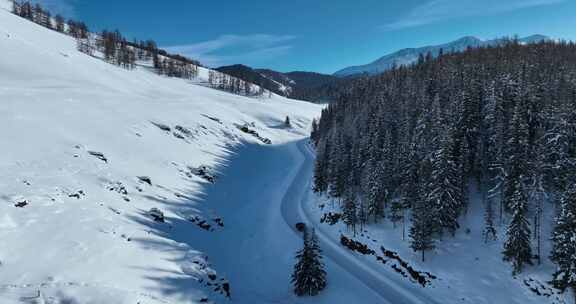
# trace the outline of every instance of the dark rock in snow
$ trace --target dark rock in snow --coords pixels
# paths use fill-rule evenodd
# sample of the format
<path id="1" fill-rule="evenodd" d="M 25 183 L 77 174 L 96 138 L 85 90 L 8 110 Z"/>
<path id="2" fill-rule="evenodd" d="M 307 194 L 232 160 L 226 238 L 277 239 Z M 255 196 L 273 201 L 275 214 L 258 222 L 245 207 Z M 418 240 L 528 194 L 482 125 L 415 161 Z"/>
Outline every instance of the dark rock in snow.
<path id="1" fill-rule="evenodd" d="M 237 126 L 239 130 L 243 132 L 251 135 L 255 137 L 259 140 L 265 144 L 272 144 L 272 142 L 270 139 L 260 136 L 255 130 L 251 129 L 249 124 L 246 124 L 242 126 Z"/>
<path id="2" fill-rule="evenodd" d="M 215 176 L 207 166 L 202 165 L 202 166 L 196 168 L 190 167 L 188 167 L 188 168 L 192 174 L 202 178 L 203 179 L 211 183 L 215 183 L 216 178 Z M 187 176 L 191 177 L 188 173 Z"/>
<path id="3" fill-rule="evenodd" d="M 120 182 L 115 182 L 108 187 L 109 190 L 112 191 L 116 192 L 122 195 L 128 195 L 128 193 L 124 185 Z"/>
<path id="4" fill-rule="evenodd" d="M 29 204 L 26 200 L 25 201 L 17 202 L 15 205 L 15 207 L 19 208 L 23 208 Z"/>
<path id="5" fill-rule="evenodd" d="M 147 184 L 151 186 L 152 186 L 152 182 L 150 177 L 146 176 L 139 176 L 137 177 L 139 181 Z"/>
<path id="6" fill-rule="evenodd" d="M 164 124 L 155 122 L 151 122 L 154 126 L 158 127 L 160 130 L 164 131 L 169 132 L 171 131 L 171 127 L 168 126 Z"/>
<path id="7" fill-rule="evenodd" d="M 155 221 L 164 223 L 165 221 L 165 217 L 163 213 L 157 208 L 153 208 L 148 211 L 148 215 Z"/>
<path id="8" fill-rule="evenodd" d="M 79 190 L 78 192 L 74 193 L 68 195 L 69 198 L 74 198 L 79 199 L 83 196 L 85 196 L 85 194 L 83 190 Z"/>
<path id="9" fill-rule="evenodd" d="M 222 121 L 219 119 L 215 117 L 213 117 L 203 114 L 203 116 L 207 118 L 220 124 L 222 124 Z"/>
<path id="10" fill-rule="evenodd" d="M 103 153 L 94 151 L 88 151 L 89 154 L 93 156 L 106 163 L 108 162 L 108 160 L 104 155 Z"/>

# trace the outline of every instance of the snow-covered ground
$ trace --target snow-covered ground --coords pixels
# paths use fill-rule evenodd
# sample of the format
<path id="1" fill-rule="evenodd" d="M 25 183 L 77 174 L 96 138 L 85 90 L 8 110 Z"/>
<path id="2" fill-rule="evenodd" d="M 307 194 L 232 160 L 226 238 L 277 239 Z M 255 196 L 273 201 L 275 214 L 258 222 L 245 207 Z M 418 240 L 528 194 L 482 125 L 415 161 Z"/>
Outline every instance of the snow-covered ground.
<path id="1" fill-rule="evenodd" d="M 281 208 L 308 191 L 302 184 L 310 173 L 310 155 L 301 151 L 312 119 L 320 114 L 321 106 L 279 97 L 247 98 L 203 87 L 209 72 L 201 68 L 199 80 L 187 81 L 157 76 L 144 68 L 128 71 L 78 52 L 74 39 L 46 29 L 8 13 L 6 2 L 0 1 L 0 138 L 3 142 L 0 163 L 0 303 L 111 303 L 301 303 L 383 303 L 387 302 L 365 282 L 330 258 L 326 258 L 329 286 L 318 298 L 296 298 L 292 293 L 290 281 L 295 252 L 303 246 L 301 236 L 284 219 Z M 291 119 L 291 128 L 283 124 L 287 114 Z M 244 125 L 259 136 L 239 130 Z M 226 297 L 226 284 L 230 285 L 230 298 Z M 164 222 L 154 220 L 163 213 Z M 272 144 L 265 144 L 262 139 L 270 139 Z"/>
<path id="2" fill-rule="evenodd" d="M 217 302 L 226 302 L 224 285 L 230 282 L 232 303 L 264 303 L 291 298 L 289 279 L 294 253 L 301 246 L 299 236 L 279 220 L 281 197 L 300 161 L 294 151 L 295 142 L 307 136 L 312 118 L 319 115 L 322 106 L 281 98 L 247 98 L 215 90 L 183 80 L 160 77 L 142 68 L 128 71 L 78 52 L 75 40 L 10 14 L 6 2 L 2 2 L 0 12 L 0 202 L 0 303 L 196 303 L 205 298 Z M 346 291 L 345 286 L 362 285 L 359 281 L 349 282 L 334 280 L 332 297 L 353 298 L 356 292 Z M 262 138 L 269 138 L 273 145 L 267 145 L 253 135 L 239 130 L 246 124 Z M 155 221 L 148 211 L 155 207 L 165 214 L 165 223 Z M 286 128 L 283 121 L 289 114 L 293 127 Z M 214 186 L 206 178 L 212 174 L 217 175 Z M 205 165 L 204 174 L 194 169 Z M 207 77 L 204 69 L 199 75 Z"/>

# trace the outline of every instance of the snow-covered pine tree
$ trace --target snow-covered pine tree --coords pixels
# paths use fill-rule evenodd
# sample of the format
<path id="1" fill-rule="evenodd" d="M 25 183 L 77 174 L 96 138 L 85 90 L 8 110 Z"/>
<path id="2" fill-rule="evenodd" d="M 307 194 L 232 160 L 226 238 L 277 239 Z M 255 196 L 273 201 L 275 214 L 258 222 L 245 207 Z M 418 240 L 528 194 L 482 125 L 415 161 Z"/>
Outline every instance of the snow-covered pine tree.
<path id="1" fill-rule="evenodd" d="M 516 190 L 510 199 L 509 205 L 512 213 L 512 219 L 507 231 L 507 239 L 504 245 L 504 260 L 512 262 L 513 266 L 513 275 L 517 274 L 521 272 L 525 264 L 532 265 L 532 252 L 530 240 L 530 232 L 529 223 L 526 217 L 527 207 L 527 197 L 522 186 L 516 186 Z"/>
<path id="2" fill-rule="evenodd" d="M 504 206 L 507 211 L 513 211 L 511 209 L 513 201 L 512 196 L 516 195 L 518 188 L 524 187 L 525 178 L 527 175 L 527 157 L 526 153 L 528 134 L 528 127 L 525 120 L 525 115 L 522 104 L 518 103 L 515 107 L 510 129 L 510 134 L 505 149 L 507 158 L 505 161 L 505 172 L 506 172 L 504 184 Z"/>
<path id="3" fill-rule="evenodd" d="M 402 197 L 404 204 L 407 208 L 412 208 L 419 199 L 420 197 L 420 183 L 419 168 L 420 160 L 417 154 L 414 143 L 412 143 L 409 150 L 409 154 L 404 157 L 401 164 L 402 172 L 402 178 L 401 176 L 402 184 L 401 186 L 402 190 Z"/>
<path id="4" fill-rule="evenodd" d="M 327 191 L 328 187 L 328 171 L 329 157 L 330 153 L 327 139 L 323 139 L 319 141 L 319 142 L 316 150 L 317 154 L 314 171 L 314 191 L 322 193 Z"/>
<path id="5" fill-rule="evenodd" d="M 480 127 L 480 173 L 480 189 L 482 193 L 482 200 L 485 206 L 484 217 L 484 228 L 483 232 L 484 242 L 495 241 L 497 238 L 497 231 L 494 224 L 495 215 L 494 206 L 494 197 L 498 196 L 500 187 L 497 187 L 498 183 L 495 183 L 498 179 L 493 176 L 495 166 L 494 163 L 498 158 L 501 147 L 498 146 L 498 136 L 501 125 L 497 115 L 498 100 L 496 95 L 495 82 L 491 80 L 484 89 L 485 104 L 482 110 L 482 119 Z"/>
<path id="6" fill-rule="evenodd" d="M 567 187 L 572 175 L 576 169 L 576 111 L 572 110 L 576 105 L 576 90 L 565 105 L 561 106 L 556 110 L 559 114 L 559 118 L 552 121 L 554 127 L 545 134 L 546 151 L 547 157 L 550 161 L 552 170 L 551 175 L 554 180 L 554 188 L 562 194 Z"/>
<path id="7" fill-rule="evenodd" d="M 530 239 L 531 233 L 528 221 L 526 215 L 528 208 L 528 198 L 524 184 L 526 172 L 526 157 L 527 133 L 528 127 L 525 121 L 525 116 L 520 103 L 517 103 L 514 109 L 514 113 L 511 125 L 510 138 L 507 143 L 507 151 L 508 157 L 506 169 L 506 178 L 504 198 L 504 205 L 512 214 L 512 219 L 507 231 L 507 239 L 504 245 L 504 259 L 513 263 L 513 275 L 521 272 L 524 264 L 532 264 L 532 253 Z"/>
<path id="8" fill-rule="evenodd" d="M 557 265 L 557 270 L 553 276 L 553 282 L 555 286 L 563 291 L 568 288 L 572 288 L 576 293 L 576 184 L 570 185 L 561 198 L 560 211 L 556 221 L 556 225 L 552 236 L 553 246 L 551 254 L 551 258 Z"/>
<path id="9" fill-rule="evenodd" d="M 428 206 L 424 200 L 420 200 L 415 202 L 412 209 L 412 224 L 410 231 L 411 242 L 410 247 L 416 252 L 420 251 L 422 254 L 422 261 L 425 262 L 425 252 L 434 249 L 435 247 L 433 236 L 434 231 L 433 226 L 432 209 Z"/>
<path id="10" fill-rule="evenodd" d="M 359 230 L 363 232 L 364 227 L 368 222 L 369 213 L 368 211 L 368 207 L 365 201 L 361 199 L 360 198 L 357 208 L 357 221 L 359 224 Z"/>
<path id="11" fill-rule="evenodd" d="M 491 199 L 487 199 L 486 202 L 484 218 L 484 229 L 483 234 L 484 238 L 484 242 L 487 243 L 490 241 L 495 241 L 497 238 L 497 231 L 494 225 L 494 217 L 493 200 Z"/>
<path id="12" fill-rule="evenodd" d="M 434 229 L 441 233 L 446 228 L 453 236 L 459 227 L 458 218 L 463 207 L 461 190 L 460 185 L 461 176 L 456 163 L 451 160 L 449 150 L 451 143 L 447 135 L 438 135 L 443 137 L 440 141 L 440 147 L 432 154 L 431 159 L 432 171 L 428 188 L 427 203 L 434 210 L 433 223 Z"/>
<path id="13" fill-rule="evenodd" d="M 315 117 L 312 121 L 311 126 L 311 135 L 310 137 L 313 142 L 313 143 L 317 145 L 319 137 L 319 129 L 318 122 L 316 118 Z"/>
<path id="14" fill-rule="evenodd" d="M 396 228 L 397 223 L 404 218 L 404 210 L 402 202 L 399 200 L 394 200 L 391 204 L 389 216 L 389 220 L 393 223 L 393 227 Z"/>
<path id="15" fill-rule="evenodd" d="M 322 259 L 322 252 L 319 245 L 317 237 L 314 230 L 309 233 L 305 232 L 304 237 L 304 248 L 297 253 L 296 258 L 298 259 L 297 263 L 294 267 L 294 271 L 292 275 L 291 281 L 294 286 L 294 291 L 296 295 L 301 296 L 309 295 L 310 296 L 315 296 L 326 287 L 327 282 L 326 277 L 326 273 Z"/>
<path id="16" fill-rule="evenodd" d="M 370 215 L 375 223 L 379 222 L 384 216 L 384 204 L 387 194 L 385 187 L 384 179 L 382 175 L 383 169 L 381 165 L 372 160 L 370 160 L 364 171 L 364 186 L 365 202 L 367 206 L 368 215 Z"/>
<path id="17" fill-rule="evenodd" d="M 352 229 L 354 236 L 356 235 L 356 227 L 358 220 L 358 212 L 356 203 L 354 198 L 354 194 L 348 192 L 344 201 L 343 208 L 343 222 L 347 225 L 348 229 Z"/>
<path id="18" fill-rule="evenodd" d="M 350 157 L 344 137 L 340 134 L 334 133 L 334 136 L 331 137 L 329 163 L 328 167 L 329 169 L 328 173 L 329 183 L 329 194 L 334 197 L 339 198 L 343 196 L 346 190 L 346 183 L 349 175 Z"/>
<path id="19" fill-rule="evenodd" d="M 542 227 L 543 204 L 547 196 L 547 192 L 544 185 L 544 164 L 542 160 L 542 153 L 536 153 L 531 157 L 530 168 L 530 181 L 527 186 L 528 200 L 534 211 L 533 226 L 532 234 L 535 241 L 536 257 L 539 266 L 541 263 L 541 247 Z"/>

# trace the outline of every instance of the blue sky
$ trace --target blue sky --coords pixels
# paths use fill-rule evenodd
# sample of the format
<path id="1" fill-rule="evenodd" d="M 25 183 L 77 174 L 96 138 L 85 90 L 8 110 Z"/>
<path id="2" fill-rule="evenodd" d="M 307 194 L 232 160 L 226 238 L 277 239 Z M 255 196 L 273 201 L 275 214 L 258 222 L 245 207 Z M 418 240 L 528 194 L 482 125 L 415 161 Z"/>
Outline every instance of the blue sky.
<path id="1" fill-rule="evenodd" d="M 465 36 L 471 35 L 486 39 L 515 34 L 522 36 L 542 34 L 557 38 L 576 40 L 576 1 L 572 0 L 321 0 L 231 0 L 209 1 L 177 0 L 149 1 L 133 0 L 38 0 L 55 11 L 83 20 L 93 29 L 119 29 L 128 37 L 156 40 L 162 47 L 197 59 L 210 66 L 241 63 L 255 67 L 265 67 L 282 71 L 303 70 L 330 73 L 347 66 L 368 63 L 383 55 L 402 48 L 444 43 Z"/>

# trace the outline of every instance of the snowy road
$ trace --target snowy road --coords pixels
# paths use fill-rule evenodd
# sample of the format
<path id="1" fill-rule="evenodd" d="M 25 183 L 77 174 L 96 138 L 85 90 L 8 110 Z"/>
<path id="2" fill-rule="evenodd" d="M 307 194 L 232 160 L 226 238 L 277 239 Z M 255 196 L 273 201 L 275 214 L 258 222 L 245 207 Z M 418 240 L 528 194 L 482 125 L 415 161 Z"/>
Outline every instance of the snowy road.
<path id="1" fill-rule="evenodd" d="M 294 230 L 294 223 L 301 222 L 312 223 L 312 219 L 303 212 L 302 203 L 313 197 L 309 187 L 312 179 L 313 155 L 307 145 L 308 140 L 300 138 L 275 145 L 245 144 L 235 149 L 230 157 L 221 165 L 219 181 L 214 185 L 208 186 L 198 198 L 224 219 L 225 228 L 219 231 L 196 234 L 189 234 L 190 225 L 185 223 L 175 225 L 171 233 L 177 242 L 188 244 L 207 254 L 211 263 L 220 274 L 229 280 L 232 292 L 232 303 L 330 303 L 368 303 L 413 304 L 434 303 L 421 294 L 419 287 L 410 286 L 404 287 L 402 283 L 410 284 L 400 277 L 389 278 L 371 267 L 340 246 L 336 236 L 331 236 L 323 231 L 322 227 L 316 227 L 324 254 L 329 286 L 319 296 L 298 298 L 293 294 L 290 280 L 296 251 L 302 248 L 301 234 Z M 166 282 L 166 288 L 173 288 L 174 282 Z M 180 291 L 184 297 L 188 296 L 186 291 Z"/>
<path id="2" fill-rule="evenodd" d="M 368 265 L 361 261 L 351 253 L 343 249 L 336 238 L 325 232 L 321 226 L 316 226 L 315 229 L 319 238 L 322 249 L 326 258 L 335 263 L 348 273 L 353 276 L 379 295 L 385 302 L 392 303 L 428 303 L 436 303 L 420 292 L 411 288 L 407 288 L 371 268 L 372 266 Z M 315 225 L 309 214 L 304 211 L 303 204 L 308 200 L 312 198 L 309 189 L 311 189 L 313 166 L 313 153 L 306 140 L 297 143 L 298 150 L 302 155 L 304 159 L 298 173 L 283 199 L 281 208 L 283 218 L 288 225 L 294 229 L 296 223 L 301 222 L 305 222 L 309 228 Z"/>
<path id="3" fill-rule="evenodd" d="M 305 140 L 297 140 L 275 145 L 246 144 L 235 150 L 233 155 L 221 169 L 221 177 L 216 184 L 205 189 L 202 200 L 224 219 L 226 229 L 216 232 L 199 234 L 189 234 L 189 225 L 182 225 L 180 242 L 189 243 L 208 255 L 213 266 L 230 281 L 232 292 L 232 303 L 325 303 L 329 304 L 344 303 L 387 303 L 382 297 L 330 259 L 326 259 L 326 267 L 328 274 L 328 289 L 318 296 L 298 298 L 293 294 L 290 278 L 295 260 L 295 254 L 302 246 L 302 237 L 285 224 L 281 210 L 282 202 L 291 197 L 300 197 L 305 193 L 307 180 L 300 180 L 306 176 L 305 170 L 311 166 L 298 147 Z M 180 230 L 178 226 L 173 230 Z"/>

